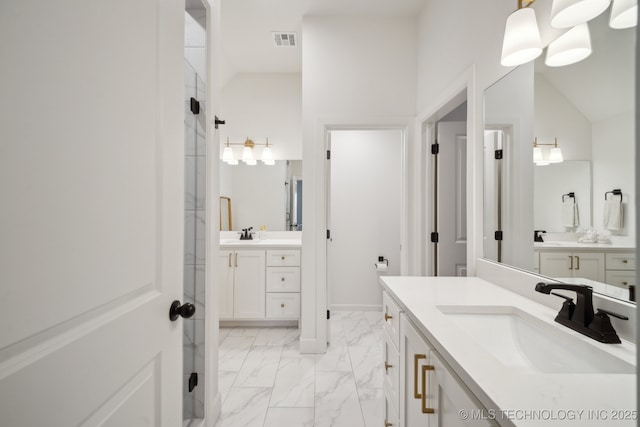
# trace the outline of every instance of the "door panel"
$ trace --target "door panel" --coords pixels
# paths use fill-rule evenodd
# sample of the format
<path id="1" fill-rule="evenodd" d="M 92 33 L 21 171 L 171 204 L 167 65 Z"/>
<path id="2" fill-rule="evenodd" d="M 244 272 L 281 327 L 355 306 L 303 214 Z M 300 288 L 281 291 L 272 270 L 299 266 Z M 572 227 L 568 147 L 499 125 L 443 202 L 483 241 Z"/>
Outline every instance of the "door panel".
<path id="1" fill-rule="evenodd" d="M 156 0 L 96 2 L 61 0 L 56 2 L 7 0 L 0 3 L 0 41 L 0 60 L 5 65 L 0 85 L 0 195 L 2 199 L 0 253 L 0 297 L 8 302 L 0 313 L 0 321 L 6 326 L 0 335 L 0 425 L 22 426 L 47 425 L 178 425 L 181 421 L 181 322 L 169 322 L 168 310 L 172 300 L 182 295 L 182 194 L 183 190 L 182 57 L 184 6 Z"/>
<path id="2" fill-rule="evenodd" d="M 437 122 L 437 137 L 439 148 L 438 160 L 437 217 L 437 230 L 439 235 L 437 263 L 437 271 L 439 276 L 466 276 L 467 223 L 466 212 L 466 159 L 467 155 L 466 122 Z"/>

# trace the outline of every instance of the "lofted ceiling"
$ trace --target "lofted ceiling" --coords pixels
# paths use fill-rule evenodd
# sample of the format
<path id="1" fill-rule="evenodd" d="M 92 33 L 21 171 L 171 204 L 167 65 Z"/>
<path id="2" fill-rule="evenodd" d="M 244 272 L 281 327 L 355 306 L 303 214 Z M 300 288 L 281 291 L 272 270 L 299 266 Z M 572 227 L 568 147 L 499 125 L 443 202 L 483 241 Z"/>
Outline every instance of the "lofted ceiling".
<path id="1" fill-rule="evenodd" d="M 221 15 L 222 75 L 230 76 L 236 73 L 267 73 L 271 72 L 286 73 L 301 73 L 302 61 L 301 45 L 302 37 L 302 20 L 304 15 L 322 15 L 399 16 L 418 15 L 425 0 L 220 0 Z M 271 36 L 273 32 L 297 32 L 298 43 L 297 47 L 276 47 Z M 203 9 L 200 0 L 186 0 L 187 10 Z"/>

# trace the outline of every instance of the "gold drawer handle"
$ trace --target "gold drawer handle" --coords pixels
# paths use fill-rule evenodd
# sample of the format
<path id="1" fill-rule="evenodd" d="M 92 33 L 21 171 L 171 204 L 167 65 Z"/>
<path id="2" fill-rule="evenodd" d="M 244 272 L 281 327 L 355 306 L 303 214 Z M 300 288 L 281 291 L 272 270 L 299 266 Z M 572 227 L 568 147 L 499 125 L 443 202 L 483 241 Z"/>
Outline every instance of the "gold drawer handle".
<path id="1" fill-rule="evenodd" d="M 387 321 L 393 318 L 393 316 L 389 315 L 385 312 L 384 316 L 384 320 Z"/>
<path id="2" fill-rule="evenodd" d="M 433 408 L 426 408 L 426 395 L 427 397 L 426 388 L 426 372 L 435 370 L 433 365 L 422 365 L 422 388 L 421 405 L 422 413 L 427 414 L 432 414 L 436 412 Z"/>
<path id="3" fill-rule="evenodd" d="M 283 303 L 281 303 L 280 307 L 283 308 L 285 307 L 285 304 Z"/>
<path id="4" fill-rule="evenodd" d="M 285 256 L 282 256 L 281 259 L 284 260 L 285 260 Z"/>
<path id="5" fill-rule="evenodd" d="M 418 392 L 418 370 L 419 360 L 422 359 L 426 359 L 426 355 L 422 354 L 414 354 L 414 397 L 415 399 L 419 399 L 423 396 Z"/>
<path id="6" fill-rule="evenodd" d="M 385 418 L 384 427 L 392 427 L 393 425 L 393 423 L 388 422 Z"/>
<path id="7" fill-rule="evenodd" d="M 285 280 L 284 276 L 283 278 L 282 276 L 281 281 L 284 282 Z"/>
<path id="8" fill-rule="evenodd" d="M 393 367 L 394 366 L 390 364 L 386 361 L 385 360 L 384 365 L 385 373 L 388 373 L 388 369 Z"/>
<path id="9" fill-rule="evenodd" d="M 625 287 L 626 285 L 627 287 L 628 283 L 627 281 L 623 281 L 622 283 Z"/>
<path id="10" fill-rule="evenodd" d="M 629 262 L 627 261 L 629 260 L 625 259 L 621 261 L 623 262 L 622 263 L 626 264 Z"/>

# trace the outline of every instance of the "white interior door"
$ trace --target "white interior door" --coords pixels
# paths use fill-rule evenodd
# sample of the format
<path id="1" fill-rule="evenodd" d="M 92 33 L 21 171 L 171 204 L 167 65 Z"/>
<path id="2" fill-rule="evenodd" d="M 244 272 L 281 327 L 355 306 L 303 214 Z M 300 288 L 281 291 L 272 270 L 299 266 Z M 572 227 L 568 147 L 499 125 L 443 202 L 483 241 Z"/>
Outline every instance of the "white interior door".
<path id="1" fill-rule="evenodd" d="M 169 321 L 169 304 L 182 295 L 183 147 L 183 47 L 184 2 L 145 0 L 84 1 L 80 0 L 3 0 L 0 4 L 0 174 L 0 297 L 2 301 L 0 343 L 0 426 L 177 426 L 182 424 L 182 321 Z"/>
<path id="2" fill-rule="evenodd" d="M 331 140 L 329 221 L 331 237 L 328 247 L 328 280 L 330 288 L 330 303 L 333 309 L 366 310 L 381 309 L 382 295 L 375 266 L 379 256 L 383 256 L 389 262 L 388 275 L 400 275 L 400 243 L 402 192 L 402 133 L 399 129 L 391 130 L 347 130 L 331 132 Z"/>
<path id="3" fill-rule="evenodd" d="M 467 271 L 466 258 L 467 241 L 466 194 L 466 161 L 467 155 L 466 122 L 437 122 L 437 139 L 439 146 L 437 174 L 437 229 L 438 233 L 437 272 L 438 276 L 466 276 Z"/>

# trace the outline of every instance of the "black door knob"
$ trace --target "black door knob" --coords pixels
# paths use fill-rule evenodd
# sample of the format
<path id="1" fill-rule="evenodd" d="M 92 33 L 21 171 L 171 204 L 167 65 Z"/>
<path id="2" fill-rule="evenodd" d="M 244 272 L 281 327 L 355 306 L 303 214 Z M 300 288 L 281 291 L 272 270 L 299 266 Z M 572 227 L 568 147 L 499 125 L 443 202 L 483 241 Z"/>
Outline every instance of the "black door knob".
<path id="1" fill-rule="evenodd" d="M 170 307 L 170 311 L 169 316 L 171 321 L 177 320 L 180 316 L 184 318 L 191 318 L 195 314 L 196 308 L 193 304 L 189 303 L 181 304 L 179 300 L 175 300 Z"/>

